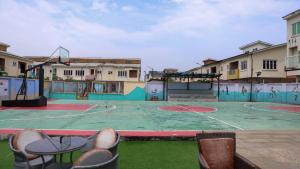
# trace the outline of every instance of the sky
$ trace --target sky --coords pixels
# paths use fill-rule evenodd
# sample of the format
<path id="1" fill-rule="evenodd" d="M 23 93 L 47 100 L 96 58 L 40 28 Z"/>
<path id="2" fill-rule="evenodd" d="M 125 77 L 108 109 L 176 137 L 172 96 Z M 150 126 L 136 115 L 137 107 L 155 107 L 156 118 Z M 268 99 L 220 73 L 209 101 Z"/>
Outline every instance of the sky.
<path id="1" fill-rule="evenodd" d="M 72 57 L 89 57 L 142 58 L 142 71 L 159 70 L 166 68 L 178 68 L 181 72 L 199 66 L 195 63 L 201 63 L 205 58 L 220 59 L 240 54 L 239 47 L 253 41 L 260 40 L 275 44 L 286 42 L 286 23 L 281 17 L 300 8 L 300 0 L 80 0 L 51 0 L 47 1 L 41 0 L 0 0 L 0 41 L 11 45 L 9 52 L 22 56 L 48 56 L 60 45 L 68 49 Z"/>

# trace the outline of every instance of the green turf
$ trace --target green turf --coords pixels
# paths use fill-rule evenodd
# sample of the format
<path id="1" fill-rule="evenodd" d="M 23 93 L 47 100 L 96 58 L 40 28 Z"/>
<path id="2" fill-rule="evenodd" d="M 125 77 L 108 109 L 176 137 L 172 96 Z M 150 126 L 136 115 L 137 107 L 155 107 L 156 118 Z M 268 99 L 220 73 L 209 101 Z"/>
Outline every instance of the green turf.
<path id="1" fill-rule="evenodd" d="M 145 142 L 138 141 L 134 141 L 126 142 L 122 141 L 119 146 L 119 154 L 120 156 L 119 161 L 121 169 L 195 169 L 199 168 L 197 160 L 197 146 L 195 142 L 191 141 L 143 141 Z M 14 159 L 13 155 L 9 149 L 7 141 L 0 141 L 0 169 L 8 169 L 12 168 L 13 161 Z M 78 158 L 80 154 L 78 152 L 74 154 L 74 159 Z"/>

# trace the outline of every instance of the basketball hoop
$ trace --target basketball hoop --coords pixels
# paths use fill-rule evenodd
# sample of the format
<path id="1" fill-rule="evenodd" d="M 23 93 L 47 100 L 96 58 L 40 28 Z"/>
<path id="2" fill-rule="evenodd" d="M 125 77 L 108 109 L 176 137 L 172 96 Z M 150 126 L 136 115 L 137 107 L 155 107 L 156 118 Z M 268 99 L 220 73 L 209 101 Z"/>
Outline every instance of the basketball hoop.
<path id="1" fill-rule="evenodd" d="M 70 51 L 65 48 L 60 46 L 59 47 L 58 49 L 59 53 L 58 62 L 61 64 L 63 64 L 67 66 L 70 66 L 69 52 Z"/>

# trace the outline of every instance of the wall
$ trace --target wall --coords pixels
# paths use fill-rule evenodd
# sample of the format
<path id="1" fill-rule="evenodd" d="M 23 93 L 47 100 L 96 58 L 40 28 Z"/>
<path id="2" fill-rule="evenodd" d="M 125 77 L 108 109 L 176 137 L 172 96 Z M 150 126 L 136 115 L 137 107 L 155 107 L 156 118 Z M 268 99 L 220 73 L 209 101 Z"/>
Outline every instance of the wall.
<path id="1" fill-rule="evenodd" d="M 154 81 L 147 82 L 146 87 L 146 100 L 151 101 L 149 100 L 154 101 L 163 101 L 164 99 L 164 84 L 163 86 L 164 82 L 162 81 L 156 81 L 152 80 Z"/>
<path id="2" fill-rule="evenodd" d="M 0 100 L 11 100 L 16 99 L 16 95 L 22 83 L 23 78 L 4 77 L 0 77 Z M 38 97 L 39 93 L 39 83 L 37 79 L 27 79 L 27 99 L 33 99 Z M 19 95 L 19 99 L 23 99 L 23 97 Z"/>
<path id="3" fill-rule="evenodd" d="M 254 84 L 253 87 L 252 101 L 259 102 L 274 102 L 281 103 L 296 104 L 300 104 L 300 84 L 298 83 L 268 83 L 266 84 Z M 220 95 L 219 100 L 222 101 L 250 101 L 250 84 L 242 83 L 221 83 L 220 86 Z M 217 84 L 214 84 L 214 91 L 217 96 Z"/>
<path id="4" fill-rule="evenodd" d="M 144 89 L 140 87 L 136 87 L 134 90 L 127 94 L 103 94 L 89 93 L 88 96 L 88 100 L 124 100 L 122 101 L 131 100 L 145 100 L 146 94 L 145 96 L 145 91 Z"/>
<path id="5" fill-rule="evenodd" d="M 126 81 L 125 83 L 124 81 L 124 94 L 128 94 L 132 92 L 132 91 L 138 87 L 143 88 L 145 88 L 145 83 L 143 82 L 130 82 Z"/>

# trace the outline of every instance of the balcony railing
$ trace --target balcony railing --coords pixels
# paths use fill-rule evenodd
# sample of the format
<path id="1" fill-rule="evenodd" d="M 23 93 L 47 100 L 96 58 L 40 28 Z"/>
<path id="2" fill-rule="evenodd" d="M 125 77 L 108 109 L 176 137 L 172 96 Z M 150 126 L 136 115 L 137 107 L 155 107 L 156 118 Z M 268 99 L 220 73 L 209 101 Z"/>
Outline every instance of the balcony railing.
<path id="1" fill-rule="evenodd" d="M 229 70 L 227 74 L 227 78 L 228 80 L 235 79 L 239 79 L 239 69 L 231 69 L 233 70 Z"/>
<path id="2" fill-rule="evenodd" d="M 300 55 L 296 55 L 294 56 L 290 56 L 286 57 L 286 68 L 289 69 L 299 69 L 300 67 Z"/>

